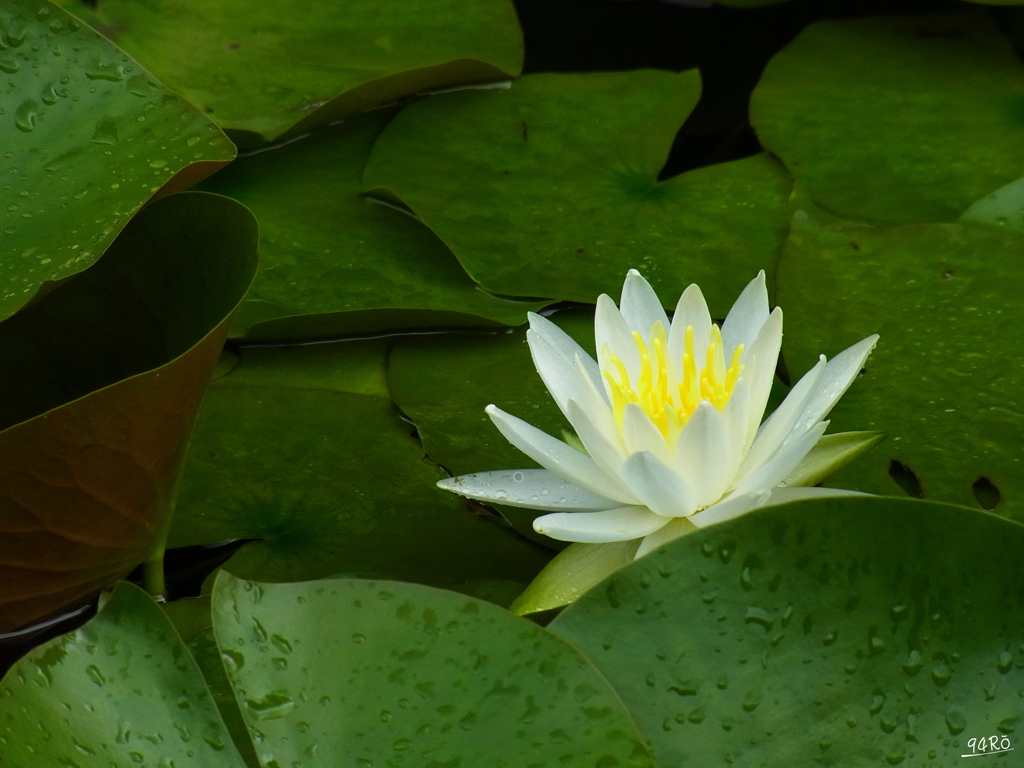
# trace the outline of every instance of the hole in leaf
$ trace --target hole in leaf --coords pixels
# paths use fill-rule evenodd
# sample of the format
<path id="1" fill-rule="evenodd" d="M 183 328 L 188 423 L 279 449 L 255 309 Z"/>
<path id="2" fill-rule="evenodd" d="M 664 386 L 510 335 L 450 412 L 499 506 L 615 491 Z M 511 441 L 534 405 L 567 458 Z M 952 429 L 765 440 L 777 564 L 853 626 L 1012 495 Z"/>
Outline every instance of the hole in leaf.
<path id="1" fill-rule="evenodd" d="M 910 496 L 916 498 L 923 498 L 924 494 L 920 481 L 914 472 L 906 465 L 896 460 L 891 460 L 888 472 L 891 478 Z"/>
<path id="2" fill-rule="evenodd" d="M 975 497 L 982 508 L 986 510 L 994 510 L 1001 500 L 1001 494 L 998 488 L 986 477 L 981 477 L 973 483 L 972 489 Z"/>

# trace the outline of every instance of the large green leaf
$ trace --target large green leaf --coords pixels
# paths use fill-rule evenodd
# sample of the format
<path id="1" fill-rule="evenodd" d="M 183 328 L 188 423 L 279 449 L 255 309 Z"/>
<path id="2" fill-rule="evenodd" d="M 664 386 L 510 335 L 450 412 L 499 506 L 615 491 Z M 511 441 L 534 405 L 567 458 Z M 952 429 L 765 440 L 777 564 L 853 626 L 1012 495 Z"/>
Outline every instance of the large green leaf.
<path id="1" fill-rule="evenodd" d="M 871 429 L 889 433 L 885 445 L 836 474 L 829 484 L 879 493 L 900 492 L 890 473 L 912 472 L 925 497 L 975 506 L 977 489 L 993 483 L 1002 498 L 997 511 L 1024 520 L 1024 490 L 1020 470 L 1020 447 L 1024 442 L 1024 414 L 1020 402 L 1020 386 L 1024 378 L 1024 342 L 1010 330 L 1024 324 L 1022 258 L 1023 239 L 1015 234 L 968 223 L 873 227 L 837 224 L 824 225 L 797 213 L 778 273 L 778 302 L 786 311 L 785 355 L 794 377 L 811 367 L 819 353 L 834 354 L 871 333 L 880 333 L 881 341 L 867 362 L 866 371 L 832 412 L 832 430 Z"/>
<path id="2" fill-rule="evenodd" d="M 972 202 L 998 187 L 1024 175 L 1024 143 L 1019 140 L 1024 123 L 1024 67 L 985 11 L 976 10 L 819 22 L 812 25 L 769 63 L 751 99 L 751 120 L 764 147 L 781 158 L 819 206 L 849 219 L 881 223 L 954 220 Z"/>
<path id="3" fill-rule="evenodd" d="M 517 324 L 525 321 L 525 312 L 543 306 L 496 298 L 479 289 L 440 240 L 422 224 L 393 209 L 370 203 L 358 194 L 363 168 L 374 140 L 392 113 L 380 109 L 321 131 L 300 142 L 240 159 L 211 179 L 203 188 L 230 196 L 246 204 L 259 219 L 261 230 L 261 264 L 254 285 L 236 316 L 231 335 L 253 340 L 317 338 L 425 326 Z"/>
<path id="4" fill-rule="evenodd" d="M 202 766 L 206 768 L 245 768 L 194 660 L 159 607 L 141 589 L 122 582 L 96 617 L 80 629 L 42 645 L 16 664 L 0 682 L 0 762 L 12 768 L 41 768 L 45 766 L 63 766 L 67 768 L 109 768 L 113 766 Z"/>
<path id="5" fill-rule="evenodd" d="M 790 176 L 767 154 L 700 169 L 660 182 L 657 178 L 676 133 L 700 97 L 700 79 L 696 70 L 678 74 L 643 69 L 631 72 L 528 75 L 514 82 L 510 90 L 466 91 L 414 102 L 395 117 L 376 142 L 364 173 L 363 190 L 395 196 L 410 207 L 450 247 L 471 276 L 489 290 L 505 295 L 538 296 L 593 302 L 601 292 L 618 293 L 628 268 L 640 269 L 666 302 L 675 302 L 681 290 L 694 281 L 704 289 L 713 313 L 723 315 L 741 288 L 763 267 L 771 272 L 785 233 Z"/>
<path id="6" fill-rule="evenodd" d="M 423 450 L 387 396 L 385 376 L 387 341 L 378 340 L 281 348 L 244 348 L 237 368 L 213 383 L 203 404 L 184 475 L 171 541 L 174 547 L 233 538 L 261 538 L 236 553 L 225 567 L 236 575 L 270 581 L 309 579 L 340 573 L 363 574 L 469 589 L 468 580 L 497 579 L 526 584 L 544 565 L 550 554 L 506 528 L 470 513 L 456 497 L 433 486 L 444 473 L 423 461 Z"/>
<path id="7" fill-rule="evenodd" d="M 522 328 L 508 333 L 409 337 L 397 342 L 390 355 L 387 384 L 396 404 L 415 424 L 428 457 L 455 475 L 499 469 L 535 467 L 539 466 L 506 441 L 483 410 L 491 402 L 557 437 L 570 428 L 535 370 L 526 341 L 526 330 Z M 593 311 L 575 309 L 556 313 L 550 318 L 593 354 Z M 563 546 L 532 531 L 532 521 L 538 513 L 530 509 L 500 506 L 501 511 L 520 532 L 550 546 Z M 474 508 L 474 502 L 463 500 L 459 503 Z"/>
<path id="8" fill-rule="evenodd" d="M 223 134 L 197 110 L 155 81 L 151 75 L 112 44 L 46 0 L 6 0 L 0 8 L 0 145 L 3 155 L 0 186 L 0 319 L 8 317 L 57 282 L 86 269 L 100 257 L 135 212 L 159 190 L 178 188 L 204 176 L 233 158 L 236 150 Z"/>
<path id="9" fill-rule="evenodd" d="M 535 625 L 488 604 L 448 592 L 411 584 L 341 580 L 279 585 L 253 583 L 221 575 L 214 588 L 213 600 L 216 637 L 263 765 L 418 766 L 425 768 L 468 766 L 519 767 L 654 766 L 653 759 L 615 693 L 579 652 Z"/>
<path id="10" fill-rule="evenodd" d="M 134 218 L 99 263 L 0 325 L 0 470 L 0 633 L 84 599 L 131 570 L 162 544 L 173 506 L 177 478 L 195 415 L 227 332 L 229 316 L 246 291 L 255 270 L 257 237 L 255 221 L 245 208 L 223 197 L 202 193 L 182 193 L 158 201 Z"/>
<path id="11" fill-rule="evenodd" d="M 246 0 L 103 0 L 94 11 L 80 0 L 60 1 L 142 62 L 162 80 L 204 111 L 243 145 L 300 133 L 402 97 L 442 86 L 500 80 L 520 73 L 524 47 L 513 4 L 507 0 L 403 0 L 400 7 L 374 0 L 349 0 L 344 4 L 266 0 L 255 4 Z"/>
<path id="12" fill-rule="evenodd" d="M 884 498 L 840 498 L 800 502 L 762 510 L 685 536 L 626 567 L 582 597 L 549 625 L 550 630 L 580 647 L 617 689 L 662 765 L 680 766 L 811 766 L 958 765 L 971 750 L 967 739 L 1012 734 L 1021 719 L 1020 691 L 1024 689 L 1024 527 L 983 513 L 934 503 Z"/>

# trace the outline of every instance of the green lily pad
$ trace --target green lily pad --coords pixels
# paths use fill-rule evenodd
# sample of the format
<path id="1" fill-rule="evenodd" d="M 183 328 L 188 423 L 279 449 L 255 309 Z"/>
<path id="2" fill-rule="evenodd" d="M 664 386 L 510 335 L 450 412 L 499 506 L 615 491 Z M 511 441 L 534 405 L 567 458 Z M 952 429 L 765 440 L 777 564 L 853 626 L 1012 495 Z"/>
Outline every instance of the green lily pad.
<path id="1" fill-rule="evenodd" d="M 86 269 L 99 258 L 134 214 L 157 192 L 181 188 L 232 160 L 236 150 L 216 126 L 188 103 L 158 83 L 147 71 L 109 42 L 60 9 L 43 0 L 7 0 L 0 9 L 0 139 L 4 163 L 0 175 L 0 320 L 8 317 L 60 281 Z"/>
<path id="2" fill-rule="evenodd" d="M 484 602 L 413 584 L 346 580 L 274 585 L 241 581 L 224 574 L 219 577 L 213 592 L 215 633 L 249 728 L 259 735 L 256 748 L 264 765 L 303 765 L 316 760 L 331 765 L 496 766 L 631 766 L 653 768 L 654 763 L 622 704 L 603 678 L 577 650 L 535 625 Z"/>
<path id="3" fill-rule="evenodd" d="M 455 475 L 491 470 L 539 466 L 506 441 L 484 412 L 485 407 L 492 403 L 555 436 L 571 429 L 534 368 L 526 340 L 526 328 L 499 334 L 458 334 L 404 338 L 395 343 L 389 360 L 388 384 L 392 398 L 401 411 L 414 422 L 428 457 Z M 593 310 L 573 309 L 556 313 L 550 318 L 593 355 Z M 565 546 L 533 531 L 532 521 L 539 513 L 529 509 L 496 505 L 517 531 L 547 546 L 558 548 Z M 459 499 L 460 505 L 475 509 L 475 502 Z"/>
<path id="4" fill-rule="evenodd" d="M 178 475 L 199 403 L 226 337 L 230 314 L 246 292 L 256 267 L 257 225 L 247 209 L 226 198 L 204 193 L 184 193 L 161 199 L 136 216 L 96 265 L 0 325 L 0 392 L 0 568 L 0 632 L 8 631 L 91 596 L 161 549 L 173 507 Z"/>
<path id="5" fill-rule="evenodd" d="M 187 641 L 187 647 L 204 677 L 212 697 L 223 719 L 225 726 L 239 753 L 249 768 L 261 768 L 255 749 L 233 688 L 228 678 L 220 650 L 217 645 L 212 626 L 207 628 Z M 209 618 L 209 596 L 207 596 L 207 617 Z"/>
<path id="6" fill-rule="evenodd" d="M 64 5 L 141 61 L 162 80 L 209 115 L 244 147 L 286 135 L 290 137 L 402 97 L 445 86 L 502 80 L 520 73 L 524 45 L 513 5 L 506 0 L 404 0 L 399 13 L 394 5 L 370 0 L 349 0 L 343 10 L 332 4 L 306 4 L 299 7 L 289 0 L 268 0 L 257 5 L 233 0 L 162 0 L 140 3 L 129 0 L 103 0 L 94 11 L 80 0 L 60 0 Z"/>
<path id="7" fill-rule="evenodd" d="M 445 474 L 423 460 L 423 449 L 388 397 L 385 377 L 387 339 L 281 348 L 243 348 L 240 363 L 230 373 L 214 381 L 203 404 L 184 474 L 170 546 L 182 546 L 234 538 L 260 538 L 237 552 L 225 566 L 233 574 L 270 581 L 312 579 L 340 573 L 362 574 L 470 589 L 466 582 L 482 579 L 502 579 L 525 585 L 543 566 L 551 554 L 504 527 L 470 513 L 456 497 L 434 486 Z"/>
<path id="8" fill-rule="evenodd" d="M 208 593 L 196 598 L 185 598 L 162 604 L 162 608 L 190 652 L 203 676 L 230 735 L 242 757 L 250 768 L 260 768 L 259 763 L 231 685 L 228 679 L 212 629 L 211 598 Z"/>
<path id="9" fill-rule="evenodd" d="M 700 77 L 695 70 L 679 74 L 644 70 L 581 74 L 536 74 L 517 79 L 509 90 L 462 91 L 415 102 L 401 111 L 378 138 L 364 172 L 363 191 L 393 196 L 407 205 L 450 247 L 471 277 L 486 289 L 504 295 L 547 297 L 593 302 L 602 291 L 617 295 L 628 268 L 639 268 L 666 302 L 675 302 L 684 287 L 694 281 L 704 290 L 713 314 L 722 316 L 748 281 L 763 267 L 770 275 L 785 235 L 791 179 L 778 163 L 767 154 L 695 170 L 661 182 L 656 180 L 677 132 L 700 96 Z"/>
<path id="10" fill-rule="evenodd" d="M 255 212 L 261 227 L 261 261 L 256 280 L 235 318 L 231 335 L 249 340 L 309 339 L 417 327 L 516 324 L 525 322 L 525 311 L 541 309 L 543 304 L 506 300 L 485 293 L 471 280 L 445 245 L 425 226 L 399 211 L 371 203 L 359 194 L 362 170 L 374 141 L 392 113 L 380 110 L 358 116 L 285 147 L 241 158 L 208 181 L 203 188 L 237 199 Z"/>
<path id="11" fill-rule="evenodd" d="M 763 146 L 782 160 L 818 205 L 847 219 L 881 223 L 954 220 L 969 204 L 995 189 L 1024 176 L 1024 144 L 1019 140 L 1024 122 L 1024 67 L 987 12 L 972 9 L 936 13 L 817 22 L 771 60 L 751 98 L 751 121 Z"/>
<path id="12" fill-rule="evenodd" d="M 957 507 L 905 499 L 847 497 L 800 502 L 758 511 L 683 537 L 625 567 L 561 613 L 547 628 L 582 649 L 620 694 L 661 765 L 821 766 L 956 765 L 972 751 L 967 739 L 1010 734 L 1020 720 L 1020 691 L 1024 686 L 1024 527 L 992 516 Z"/>
<path id="13" fill-rule="evenodd" d="M 229 736 L 200 671 L 170 622 L 151 598 L 135 586 L 122 582 L 96 617 L 80 629 L 42 645 L 12 667 L 0 683 L 0 755 L 14 768 L 46 765 L 91 768 L 140 764 L 149 766 L 196 765 L 212 768 L 246 768 Z"/>
<path id="14" fill-rule="evenodd" d="M 997 512 L 1024 520 L 1024 489 L 1020 469 L 1024 429 L 1024 410 L 1019 383 L 1024 380 L 1024 342 L 1008 331 L 1024 324 L 1020 299 L 1024 286 L 1019 266 L 1023 240 L 1014 233 L 967 223 L 879 227 L 819 223 L 797 213 L 778 273 L 778 302 L 786 311 L 785 355 L 794 377 L 812 366 L 818 353 L 834 354 L 871 333 L 880 333 L 881 341 L 867 362 L 866 371 L 832 411 L 830 430 L 873 429 L 890 434 L 883 446 L 830 477 L 830 485 L 877 493 L 900 493 L 895 477 L 902 475 L 925 497 L 977 507 L 979 490 L 991 484 L 996 488 Z"/>

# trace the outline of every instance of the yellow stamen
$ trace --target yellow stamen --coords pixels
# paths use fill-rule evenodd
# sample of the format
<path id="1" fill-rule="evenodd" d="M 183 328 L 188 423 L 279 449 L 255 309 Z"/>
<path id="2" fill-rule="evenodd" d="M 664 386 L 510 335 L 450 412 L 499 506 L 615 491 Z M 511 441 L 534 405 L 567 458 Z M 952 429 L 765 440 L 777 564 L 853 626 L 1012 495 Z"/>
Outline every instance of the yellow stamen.
<path id="1" fill-rule="evenodd" d="M 698 371 L 695 355 L 693 326 L 685 329 L 683 358 L 675 368 L 669 356 L 665 330 L 661 322 L 654 324 L 647 340 L 635 331 L 632 336 L 637 348 L 639 366 L 634 383 L 624 363 L 605 346 L 603 355 L 614 371 L 602 370 L 611 397 L 614 416 L 620 427 L 626 406 L 631 403 L 639 405 L 670 443 L 674 441 L 701 402 L 708 401 L 721 412 L 730 399 L 744 366 L 740 362 L 744 348 L 741 343 L 734 349 L 727 368 L 724 357 L 724 346 L 718 326 L 712 325 L 703 367 Z"/>

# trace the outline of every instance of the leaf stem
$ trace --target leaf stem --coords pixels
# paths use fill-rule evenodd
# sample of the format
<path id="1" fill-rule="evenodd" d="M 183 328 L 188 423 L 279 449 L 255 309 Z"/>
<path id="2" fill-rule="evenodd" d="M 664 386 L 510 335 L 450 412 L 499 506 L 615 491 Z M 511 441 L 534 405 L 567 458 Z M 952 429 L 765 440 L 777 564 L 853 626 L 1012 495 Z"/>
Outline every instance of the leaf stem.
<path id="1" fill-rule="evenodd" d="M 164 570 L 164 548 L 162 547 L 143 563 L 143 587 L 159 602 L 166 601 L 166 588 Z"/>

